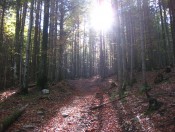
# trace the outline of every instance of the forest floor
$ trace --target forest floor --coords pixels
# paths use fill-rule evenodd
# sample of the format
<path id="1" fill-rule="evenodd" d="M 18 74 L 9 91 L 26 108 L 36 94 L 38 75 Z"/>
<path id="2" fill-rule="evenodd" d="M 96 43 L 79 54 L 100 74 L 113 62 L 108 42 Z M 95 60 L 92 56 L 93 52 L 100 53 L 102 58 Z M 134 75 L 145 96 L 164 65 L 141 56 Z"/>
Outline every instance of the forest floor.
<path id="1" fill-rule="evenodd" d="M 109 77 L 102 81 L 98 76 L 88 79 L 67 80 L 50 87 L 50 94 L 44 95 L 34 87 L 30 89 L 29 95 L 20 95 L 16 94 L 17 90 L 15 89 L 10 89 L 7 91 L 0 92 L 0 122 L 1 122 L 15 111 L 28 104 L 24 112 L 6 131 L 9 132 L 75 132 L 174 132 L 175 128 L 175 80 L 175 73 L 173 72 L 165 74 L 169 79 L 158 84 L 154 84 L 154 79 L 158 73 L 154 72 L 147 72 L 147 76 L 148 82 L 151 88 L 150 95 L 162 103 L 161 107 L 158 110 L 147 113 L 148 105 L 148 101 L 145 95 L 138 90 L 141 88 L 141 73 L 137 73 L 137 83 L 134 84 L 132 88 L 128 86 L 123 98 L 119 99 L 118 92 L 117 81 L 116 86 L 112 87 L 111 83 L 116 81 L 116 76 Z"/>

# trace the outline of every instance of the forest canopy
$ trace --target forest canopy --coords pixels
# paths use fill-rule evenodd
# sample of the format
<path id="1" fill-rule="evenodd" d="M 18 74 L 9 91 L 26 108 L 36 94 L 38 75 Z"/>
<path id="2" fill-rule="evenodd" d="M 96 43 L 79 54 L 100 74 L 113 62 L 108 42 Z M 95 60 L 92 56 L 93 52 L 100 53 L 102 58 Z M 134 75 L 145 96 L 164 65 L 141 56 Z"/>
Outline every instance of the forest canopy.
<path id="1" fill-rule="evenodd" d="M 163 68 L 174 64 L 175 46 L 175 2 L 171 0 L 88 0 L 6 0 L 1 0 L 0 3 L 0 74 L 0 85 L 1 89 L 13 86 L 20 86 L 23 93 L 27 92 L 28 84 L 34 82 L 42 89 L 47 88 L 49 84 L 65 79 L 86 78 L 91 77 L 95 75 L 99 75 L 104 78 L 110 75 L 117 75 L 120 82 L 125 81 L 131 82 L 134 77 L 134 71 L 142 71 L 143 77 L 142 81 L 146 83 L 145 71 Z"/>

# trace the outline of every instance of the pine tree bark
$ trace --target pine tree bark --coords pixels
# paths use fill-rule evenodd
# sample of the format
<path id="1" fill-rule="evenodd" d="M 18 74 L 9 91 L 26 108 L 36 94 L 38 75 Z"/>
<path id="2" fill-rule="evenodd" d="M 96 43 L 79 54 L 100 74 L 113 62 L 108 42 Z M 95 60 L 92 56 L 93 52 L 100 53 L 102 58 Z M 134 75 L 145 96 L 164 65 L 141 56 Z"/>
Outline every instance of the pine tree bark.
<path id="1" fill-rule="evenodd" d="M 168 56 L 167 49 L 166 36 L 165 31 L 164 20 L 163 15 L 162 4 L 162 0 L 159 0 L 159 4 L 160 16 L 161 21 L 162 33 L 162 38 L 164 49 L 165 60 L 164 58 L 165 64 L 163 65 L 168 65 L 168 59 L 169 61 Z"/>
<path id="2" fill-rule="evenodd" d="M 101 29 L 100 34 L 100 65 L 99 69 L 100 71 L 100 75 L 103 80 L 104 77 L 104 54 L 103 49 L 104 51 L 103 46 L 103 32 Z"/>
<path id="3" fill-rule="evenodd" d="M 2 11 L 1 15 L 0 28 L 0 61 L 1 59 L 0 66 L 1 64 L 0 71 L 0 77 L 2 77 L 3 76 L 3 72 L 5 68 L 6 70 L 6 66 L 4 66 L 4 62 L 6 62 L 5 58 L 3 57 L 4 43 L 4 34 L 3 36 L 4 32 L 4 22 L 6 7 L 6 0 L 3 0 L 1 4 L 2 4 Z M 4 83 L 5 86 L 5 82 L 2 81 L 4 80 L 2 79 L 0 81 L 0 86 Z M 7 75 L 4 74 L 5 77 Z"/>
<path id="4" fill-rule="evenodd" d="M 41 58 L 40 73 L 38 80 L 38 85 L 40 89 L 43 89 L 48 88 L 48 83 L 47 85 L 48 80 L 48 76 L 47 55 L 48 38 L 48 34 L 49 18 L 49 2 L 50 4 L 49 0 L 44 0 L 44 16 L 43 31 L 42 41 L 41 54 Z"/>
<path id="5" fill-rule="evenodd" d="M 142 83 L 145 84 L 146 84 L 146 77 L 145 72 L 146 72 L 145 57 L 145 50 L 144 39 L 144 35 L 143 20 L 143 12 L 141 4 L 143 2 L 141 0 L 137 0 L 139 1 L 138 4 L 139 10 L 140 12 L 139 17 L 139 21 L 140 35 L 140 39 L 141 49 L 141 53 L 142 67 Z"/>
<path id="6" fill-rule="evenodd" d="M 172 36 L 173 42 L 173 48 L 174 58 L 174 62 L 175 60 L 175 1 L 173 0 L 169 0 L 169 7 L 170 15 L 171 29 Z"/>
<path id="7" fill-rule="evenodd" d="M 16 20 L 15 35 L 15 45 L 14 43 L 15 48 L 14 63 L 14 68 L 13 66 L 14 74 L 14 85 L 17 85 L 18 84 L 19 74 L 20 58 L 19 53 L 20 55 L 20 43 L 19 45 L 20 41 L 19 43 L 20 37 L 19 38 L 20 34 L 20 30 L 21 26 L 20 19 L 20 6 L 21 6 L 20 4 L 21 0 L 16 0 Z"/>
<path id="8" fill-rule="evenodd" d="M 27 9 L 27 3 L 29 2 L 24 2 L 23 7 L 23 13 L 21 25 L 20 38 L 20 87 L 22 87 L 23 83 L 23 50 L 24 36 L 24 30 L 26 17 Z"/>
<path id="9" fill-rule="evenodd" d="M 40 45 L 39 36 L 40 31 L 39 33 L 39 26 L 40 12 L 41 0 L 36 0 L 36 10 L 35 14 L 36 14 L 35 20 L 34 35 L 33 49 L 32 54 L 32 74 L 34 78 L 32 79 L 36 81 L 38 76 L 37 72 L 38 68 L 38 63 L 39 59 L 38 55 L 39 57 L 39 49 Z"/>
<path id="10" fill-rule="evenodd" d="M 53 48 L 54 50 L 54 46 L 55 40 L 54 42 L 55 32 L 55 24 L 54 26 L 55 22 L 55 12 L 54 14 L 55 10 L 55 0 L 52 0 L 50 4 L 51 4 L 50 7 L 51 7 L 50 14 L 50 25 L 49 40 L 49 47 L 48 51 L 49 49 L 48 55 L 49 53 L 48 60 L 49 64 L 48 69 L 48 78 L 52 81 L 54 81 L 54 69 L 55 71 L 54 66 L 54 61 L 53 63 L 54 57 L 54 52 Z"/>
<path id="11" fill-rule="evenodd" d="M 60 32 L 59 47 L 59 81 L 63 80 L 63 49 L 64 39 L 63 41 L 64 37 L 64 17 L 65 13 L 64 6 L 64 0 L 61 0 L 60 5 Z"/>
<path id="12" fill-rule="evenodd" d="M 21 93 L 26 94 L 28 93 L 28 82 L 29 70 L 29 66 L 30 52 L 31 38 L 32 29 L 33 21 L 33 12 L 34 4 L 34 0 L 31 1 L 30 17 L 29 21 L 28 34 L 26 46 L 26 58 L 25 62 L 24 75 L 23 86 L 21 88 Z"/>
<path id="13" fill-rule="evenodd" d="M 2 3 L 3 8 L 2 6 L 2 12 L 0 24 L 0 51 L 1 49 L 3 44 L 3 40 L 4 26 L 4 20 L 6 8 L 6 0 L 3 0 Z"/>

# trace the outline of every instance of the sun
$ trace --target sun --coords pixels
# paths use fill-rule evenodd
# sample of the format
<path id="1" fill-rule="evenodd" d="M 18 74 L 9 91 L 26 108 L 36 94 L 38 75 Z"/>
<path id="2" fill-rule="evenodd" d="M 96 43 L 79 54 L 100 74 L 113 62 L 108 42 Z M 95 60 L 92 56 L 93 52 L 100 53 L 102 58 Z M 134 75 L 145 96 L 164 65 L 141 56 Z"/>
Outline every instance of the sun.
<path id="1" fill-rule="evenodd" d="M 94 1 L 93 4 L 90 14 L 91 18 L 91 25 L 94 29 L 99 31 L 100 30 L 105 30 L 103 31 L 109 30 L 112 26 L 114 22 L 114 12 L 112 8 L 110 0 L 102 0 L 104 1 L 100 0 L 103 1 L 99 3 L 98 1 Z"/>

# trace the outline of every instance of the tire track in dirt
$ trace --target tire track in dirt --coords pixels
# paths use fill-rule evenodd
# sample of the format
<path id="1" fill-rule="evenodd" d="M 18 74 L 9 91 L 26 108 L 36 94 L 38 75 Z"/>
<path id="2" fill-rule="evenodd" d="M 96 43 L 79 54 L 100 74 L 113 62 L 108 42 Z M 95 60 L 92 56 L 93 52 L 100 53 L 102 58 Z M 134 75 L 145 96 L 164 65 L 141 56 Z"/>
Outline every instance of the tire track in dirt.
<path id="1" fill-rule="evenodd" d="M 108 104 L 101 107 L 100 106 L 98 110 L 97 108 L 98 113 L 98 117 L 99 125 L 98 132 L 121 132 L 122 130 L 118 121 L 119 121 L 118 116 L 117 118 L 116 114 L 117 116 L 116 111 L 113 107 L 111 103 Z M 109 96 L 105 93 L 102 92 L 99 98 L 100 102 L 100 105 L 110 101 Z"/>
<path id="2" fill-rule="evenodd" d="M 91 131 L 100 132 L 120 132 L 121 130 L 118 120 L 119 120 L 117 116 L 116 111 L 110 102 L 109 104 L 99 108 L 100 109 L 93 110 L 89 110 L 88 114 L 84 117 L 88 118 L 88 116 L 91 120 L 91 122 L 89 126 L 87 127 L 86 132 L 93 132 Z M 95 78 L 91 80 L 85 80 L 77 81 L 76 85 L 75 83 L 77 89 L 79 89 L 82 93 L 86 95 L 87 94 L 92 96 L 92 101 L 85 105 L 89 105 L 87 106 L 90 107 L 98 106 L 106 102 L 109 102 L 110 100 L 108 94 L 107 94 L 102 91 L 103 87 L 105 87 L 102 83 L 98 78 Z M 86 120 L 82 121 L 85 122 L 86 122 Z"/>

